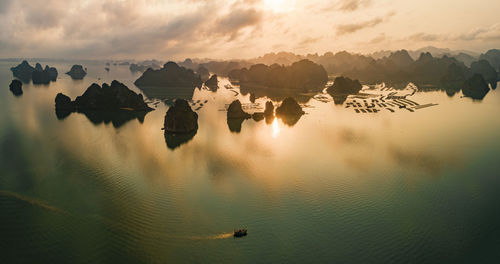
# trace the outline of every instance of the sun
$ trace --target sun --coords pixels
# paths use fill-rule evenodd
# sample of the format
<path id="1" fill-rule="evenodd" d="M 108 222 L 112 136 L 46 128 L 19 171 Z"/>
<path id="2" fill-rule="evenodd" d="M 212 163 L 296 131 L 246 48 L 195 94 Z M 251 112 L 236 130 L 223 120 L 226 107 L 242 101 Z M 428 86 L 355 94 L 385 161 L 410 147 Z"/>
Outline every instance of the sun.
<path id="1" fill-rule="evenodd" d="M 263 0 L 264 4 L 264 8 L 271 11 L 278 13 L 287 12 L 291 10 L 292 10 L 293 5 L 293 1 L 281 0 Z"/>

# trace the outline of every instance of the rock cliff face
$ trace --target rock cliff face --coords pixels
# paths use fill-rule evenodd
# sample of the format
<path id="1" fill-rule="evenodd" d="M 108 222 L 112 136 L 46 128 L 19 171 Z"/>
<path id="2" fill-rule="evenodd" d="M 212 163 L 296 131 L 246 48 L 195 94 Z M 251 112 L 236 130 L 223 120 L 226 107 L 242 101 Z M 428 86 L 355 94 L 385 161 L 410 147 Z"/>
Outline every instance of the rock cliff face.
<path id="1" fill-rule="evenodd" d="M 73 65 L 69 72 L 65 73 L 72 77 L 72 79 L 76 80 L 80 80 L 82 79 L 86 76 L 87 72 L 84 70 L 83 66 L 79 65 Z"/>
<path id="2" fill-rule="evenodd" d="M 143 86 L 146 87 L 172 87 L 176 88 L 181 87 L 186 87 L 193 88 L 202 86 L 202 82 L 199 76 L 189 69 L 184 68 L 179 66 L 173 62 L 169 62 L 164 65 L 162 69 L 156 70 L 149 68 L 145 71 L 141 77 L 134 82 L 139 87 Z"/>
<path id="3" fill-rule="evenodd" d="M 218 88 L 218 79 L 216 74 L 212 75 L 205 83 L 205 85 L 211 89 L 212 90 L 217 90 Z"/>
<path id="4" fill-rule="evenodd" d="M 388 66 L 399 67 L 409 67 L 414 61 L 409 54 L 407 50 L 402 50 L 391 53 L 387 58 L 380 59 L 382 63 Z"/>
<path id="5" fill-rule="evenodd" d="M 42 71 L 43 69 L 40 63 L 36 63 L 35 66 L 35 70 L 38 71 Z"/>
<path id="6" fill-rule="evenodd" d="M 55 101 L 56 105 L 56 110 L 67 111 L 106 110 L 118 110 L 141 111 L 149 111 L 154 110 L 145 103 L 142 95 L 136 93 L 129 89 L 123 84 L 117 81 L 113 81 L 110 86 L 104 83 L 101 88 L 98 84 L 92 84 L 84 93 L 83 95 L 79 96 L 73 101 L 68 97 L 60 93 L 56 97 Z"/>
<path id="7" fill-rule="evenodd" d="M 454 63 L 453 62 L 448 68 L 444 76 L 442 77 L 441 84 L 444 88 L 448 96 L 452 96 L 459 92 L 463 84 L 467 77 L 467 75 L 465 71 L 465 69 Z"/>
<path id="8" fill-rule="evenodd" d="M 485 54 L 481 54 L 480 56 L 480 60 L 487 60 L 496 70 L 500 71 L 500 50 L 498 49 L 490 49 L 492 50 L 488 50 Z"/>
<path id="9" fill-rule="evenodd" d="M 487 60 L 480 60 L 471 64 L 471 71 L 474 75 L 475 74 L 477 73 L 482 75 L 486 82 L 492 85 L 493 89 L 495 90 L 498 79 L 498 74 L 494 67 L 493 68 Z"/>
<path id="10" fill-rule="evenodd" d="M 198 128 L 198 114 L 192 110 L 187 101 L 181 99 L 176 100 L 174 105 L 169 108 L 165 116 L 164 123 L 164 128 L 166 133 L 190 133 L 196 131 Z"/>
<path id="11" fill-rule="evenodd" d="M 72 102 L 71 98 L 61 93 L 58 93 L 56 96 L 55 101 L 56 111 L 67 111 L 71 112 L 76 110 L 76 108 L 74 102 Z"/>
<path id="12" fill-rule="evenodd" d="M 243 111 L 241 102 L 238 100 L 234 100 L 229 106 L 227 110 L 227 119 L 248 119 L 252 116 L 251 115 Z"/>
<path id="13" fill-rule="evenodd" d="M 464 83 L 462 89 L 464 96 L 479 100 L 482 100 L 486 95 L 489 91 L 490 89 L 487 82 L 485 80 L 481 74 L 474 74 L 471 78 L 467 79 Z"/>

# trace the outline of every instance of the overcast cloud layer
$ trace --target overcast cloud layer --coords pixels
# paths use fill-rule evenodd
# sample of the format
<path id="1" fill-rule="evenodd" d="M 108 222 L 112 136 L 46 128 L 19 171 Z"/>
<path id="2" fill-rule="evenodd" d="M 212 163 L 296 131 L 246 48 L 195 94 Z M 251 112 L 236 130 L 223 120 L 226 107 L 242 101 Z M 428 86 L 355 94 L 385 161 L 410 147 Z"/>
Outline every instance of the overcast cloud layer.
<path id="1" fill-rule="evenodd" d="M 226 58 L 247 58 L 274 51 L 290 51 L 300 53 L 310 53 L 345 50 L 365 53 L 383 49 L 413 49 L 431 45 L 456 49 L 466 49 L 481 52 L 491 48 L 500 48 L 500 26 L 497 12 L 500 8 L 500 1 L 486 0 L 471 1 L 457 0 L 422 0 L 418 2 L 406 0 L 395 1 L 383 0 L 311 0 L 307 1 L 291 0 L 244 0 L 222 1 L 184 0 L 180 1 L 162 0 L 14 0 L 0 0 L 0 57 L 91 58 L 136 58 L 181 59 L 185 57 Z"/>

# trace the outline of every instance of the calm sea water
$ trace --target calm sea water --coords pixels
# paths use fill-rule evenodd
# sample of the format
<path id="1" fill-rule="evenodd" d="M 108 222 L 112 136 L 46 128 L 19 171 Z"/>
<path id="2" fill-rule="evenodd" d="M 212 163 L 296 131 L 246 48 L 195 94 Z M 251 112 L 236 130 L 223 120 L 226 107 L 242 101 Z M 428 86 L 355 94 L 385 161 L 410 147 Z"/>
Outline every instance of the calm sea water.
<path id="1" fill-rule="evenodd" d="M 72 64 L 48 63 L 59 70 L 59 79 L 48 86 L 23 85 L 24 94 L 16 98 L 7 87 L 13 78 L 9 68 L 20 62 L 0 62 L 0 263 L 355 263 L 497 263 L 500 258 L 500 118 L 500 91 L 491 91 L 482 102 L 456 96 L 450 98 L 443 92 L 419 92 L 412 98 L 422 104 L 435 103 L 440 105 L 414 111 L 381 112 L 376 114 L 357 114 L 351 109 L 311 99 L 307 103 L 306 114 L 292 127 L 278 119 L 271 122 L 247 120 L 242 125 L 240 133 L 230 132 L 223 108 L 236 98 L 248 104 L 250 97 L 224 88 L 228 80 L 223 80 L 218 91 L 195 90 L 193 99 L 204 104 L 199 110 L 199 131 L 190 141 L 174 148 L 167 146 L 162 129 L 167 106 L 162 103 L 141 122 L 136 119 L 120 124 L 92 122 L 83 114 L 74 113 L 60 121 L 54 111 L 54 97 L 60 91 L 73 98 L 81 94 L 91 84 L 120 80 L 134 90 L 140 92 L 133 84 L 140 74 L 131 74 L 127 66 L 113 66 L 107 74 L 102 63 L 88 64 L 89 74 L 83 81 L 74 81 L 64 74 Z M 241 239 L 232 239 L 232 229 L 246 227 L 250 235 Z M 265 97 L 255 101 L 263 107 Z"/>

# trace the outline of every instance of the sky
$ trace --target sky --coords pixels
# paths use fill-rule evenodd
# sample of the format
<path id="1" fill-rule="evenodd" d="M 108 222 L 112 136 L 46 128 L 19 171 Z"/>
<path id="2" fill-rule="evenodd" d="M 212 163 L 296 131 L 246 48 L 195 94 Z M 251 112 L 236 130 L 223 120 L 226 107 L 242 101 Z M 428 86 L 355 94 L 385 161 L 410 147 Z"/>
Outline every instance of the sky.
<path id="1" fill-rule="evenodd" d="M 353 52 L 369 53 L 381 50 L 416 49 L 427 46 L 484 52 L 489 49 L 500 48 L 500 1 L 496 0 L 396 0 L 210 0 L 36 0 L 0 0 L 0 58 L 117 59 L 171 59 L 180 60 L 184 58 L 240 59 L 256 57 L 269 52 L 289 51 L 300 54 L 333 52 L 345 50 Z"/>

